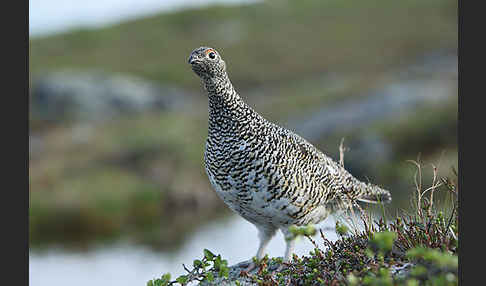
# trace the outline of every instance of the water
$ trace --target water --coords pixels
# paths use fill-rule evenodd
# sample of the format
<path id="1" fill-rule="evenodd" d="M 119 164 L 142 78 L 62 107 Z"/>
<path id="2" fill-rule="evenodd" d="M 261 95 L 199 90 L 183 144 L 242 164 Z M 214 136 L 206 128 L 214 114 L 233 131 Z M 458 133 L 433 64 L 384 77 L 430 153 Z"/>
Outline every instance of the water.
<path id="1" fill-rule="evenodd" d="M 105 25 L 114 24 L 125 20 L 132 19 L 157 13 L 163 11 L 172 11 L 192 7 L 198 7 L 213 4 L 221 4 L 230 5 L 243 4 L 257 2 L 256 0 L 185 0 L 183 1 L 175 0 L 86 0 L 82 1 L 72 0 L 29 0 L 29 32 L 31 36 L 41 36 L 66 31 L 74 28 L 85 27 L 99 27 Z"/>
<path id="2" fill-rule="evenodd" d="M 54 248 L 41 252 L 31 250 L 29 256 L 29 286 L 63 286 L 67 284 L 71 286 L 124 285 L 144 285 L 148 280 L 160 277 L 163 273 L 170 272 L 173 279 L 179 275 L 184 274 L 183 263 L 190 268 L 194 259 L 202 258 L 203 249 L 206 248 L 228 260 L 228 264 L 232 265 L 248 259 L 256 253 L 258 244 L 257 231 L 255 227 L 238 216 L 234 216 L 230 219 L 216 222 L 204 226 L 193 235 L 191 239 L 175 251 L 158 253 L 144 247 L 123 243 L 101 248 L 86 252 L 75 252 Z M 270 257 L 282 257 L 285 251 L 285 242 L 282 234 L 279 231 L 269 244 L 267 251 Z M 296 246 L 295 253 L 299 255 L 307 254 L 315 247 L 306 239 L 299 239 Z M 322 228 L 333 228 L 336 220 L 331 216 L 316 227 Z M 325 234 L 327 239 L 334 241 L 338 238 L 334 231 L 326 230 Z M 316 241 L 320 244 L 321 238 L 315 237 Z"/>

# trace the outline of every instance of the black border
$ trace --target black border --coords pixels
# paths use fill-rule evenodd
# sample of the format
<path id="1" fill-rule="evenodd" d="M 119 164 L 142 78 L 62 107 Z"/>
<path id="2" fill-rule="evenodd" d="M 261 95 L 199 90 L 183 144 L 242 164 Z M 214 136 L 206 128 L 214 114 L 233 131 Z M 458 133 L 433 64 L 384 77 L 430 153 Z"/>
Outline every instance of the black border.
<path id="1" fill-rule="evenodd" d="M 481 252 L 484 248 L 484 235 L 483 235 L 485 200 L 479 197 L 484 191 L 484 157 L 480 153 L 484 152 L 485 142 L 482 135 L 486 133 L 484 114 L 485 103 L 483 104 L 485 75 L 484 70 L 486 45 L 484 41 L 485 36 L 484 27 L 484 10 L 478 4 L 476 8 L 472 4 L 481 2 L 458 0 L 458 107 L 458 164 L 459 174 L 458 178 L 459 200 L 459 285 L 481 285 L 485 284 L 483 275 L 484 270 L 484 264 L 481 260 Z M 478 160 L 472 164 L 476 166 L 465 168 L 466 162 L 474 157 Z M 464 174 L 466 174 L 468 181 L 467 187 Z M 464 123 L 467 117 L 469 124 Z M 470 40 L 466 44 L 466 39 Z M 474 99 L 477 103 L 473 103 Z"/>
<path id="2" fill-rule="evenodd" d="M 28 105 L 29 83 L 28 62 L 29 54 L 28 1 L 14 1 L 4 6 L 1 26 L 3 31 L 2 52 L 3 61 L 2 102 L 1 124 L 3 132 L 1 137 L 3 155 L 2 160 L 3 169 L 1 178 L 3 182 L 0 200 L 2 204 L 0 215 L 2 222 L 1 226 L 2 248 L 1 256 L 3 263 L 1 274 L 2 284 L 9 285 L 29 285 L 28 260 L 29 256 L 28 231 L 29 183 L 28 177 L 29 159 L 29 114 Z"/>

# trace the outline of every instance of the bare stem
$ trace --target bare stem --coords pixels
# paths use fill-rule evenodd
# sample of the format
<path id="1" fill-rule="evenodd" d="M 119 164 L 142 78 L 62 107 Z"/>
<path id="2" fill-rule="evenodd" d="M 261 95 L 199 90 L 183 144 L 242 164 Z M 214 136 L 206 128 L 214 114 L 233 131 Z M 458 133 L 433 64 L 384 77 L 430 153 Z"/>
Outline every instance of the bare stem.
<path id="1" fill-rule="evenodd" d="M 340 161 L 339 159 L 340 165 L 344 167 L 344 152 L 347 151 L 347 147 L 346 149 L 343 144 L 344 140 L 344 136 L 341 140 L 339 147 L 340 157 Z"/>

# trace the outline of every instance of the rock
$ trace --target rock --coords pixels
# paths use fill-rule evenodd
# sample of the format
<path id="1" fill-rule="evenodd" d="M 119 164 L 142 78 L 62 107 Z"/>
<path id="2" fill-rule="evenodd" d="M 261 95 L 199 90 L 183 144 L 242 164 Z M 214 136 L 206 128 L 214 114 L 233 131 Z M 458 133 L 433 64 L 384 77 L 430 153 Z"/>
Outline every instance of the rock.
<path id="1" fill-rule="evenodd" d="M 238 281 L 240 286 L 255 286 L 260 285 L 254 281 L 250 278 L 244 276 L 240 276 L 241 271 L 245 270 L 248 266 L 248 261 L 244 261 L 229 267 L 228 278 L 219 277 L 217 273 L 214 273 L 214 281 L 210 282 L 204 281 L 197 285 L 204 286 L 220 285 L 225 286 L 233 286 L 237 285 L 235 281 Z M 270 272 L 275 270 L 281 265 L 275 261 L 269 260 L 268 265 L 268 269 Z M 248 273 L 251 275 L 256 275 L 258 271 L 258 266 Z"/>
<path id="2" fill-rule="evenodd" d="M 411 270 L 417 263 L 415 263 L 407 262 L 407 263 L 396 265 L 391 266 L 391 274 L 396 277 L 399 278 L 406 278 L 409 274 Z"/>
<path id="3" fill-rule="evenodd" d="M 177 108 L 183 104 L 186 92 L 173 87 L 163 87 L 151 82 L 130 76 L 89 71 L 73 71 L 69 70 L 50 73 L 38 78 L 34 82 L 31 97 L 31 108 L 33 116 L 39 119 L 56 121 L 63 119 L 86 120 L 95 120 L 113 117 L 121 114 L 141 112 L 151 110 L 165 110 Z"/>

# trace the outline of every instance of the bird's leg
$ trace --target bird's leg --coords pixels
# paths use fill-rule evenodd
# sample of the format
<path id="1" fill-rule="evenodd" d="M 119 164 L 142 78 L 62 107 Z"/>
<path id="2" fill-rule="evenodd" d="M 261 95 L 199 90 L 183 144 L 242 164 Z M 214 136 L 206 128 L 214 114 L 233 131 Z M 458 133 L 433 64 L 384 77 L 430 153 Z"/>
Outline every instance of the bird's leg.
<path id="1" fill-rule="evenodd" d="M 286 250 L 284 260 L 284 262 L 289 263 L 291 259 L 291 257 L 293 253 L 295 245 L 295 238 L 293 238 L 286 241 Z"/>
<path id="2" fill-rule="evenodd" d="M 257 226 L 259 239 L 260 241 L 258 250 L 256 254 L 256 258 L 258 262 L 259 261 L 264 257 L 264 252 L 267 246 L 271 239 L 274 235 L 276 231 L 276 229 L 272 227 L 263 227 Z M 250 259 L 248 266 L 244 271 L 248 272 L 256 268 L 256 263 L 252 260 L 254 259 Z"/>
<path id="3" fill-rule="evenodd" d="M 294 235 L 290 232 L 288 228 L 283 228 L 281 230 L 283 234 L 286 241 L 286 249 L 284 259 L 284 263 L 289 263 L 291 259 L 294 250 L 295 244 L 295 239 Z M 284 264 L 280 264 L 277 269 L 272 272 L 272 275 L 283 270 L 284 266 Z"/>
<path id="4" fill-rule="evenodd" d="M 295 244 L 295 236 L 290 232 L 289 228 L 285 228 L 281 229 L 282 232 L 286 241 L 286 249 L 284 258 L 284 262 L 289 263 L 291 259 L 294 250 Z"/>

